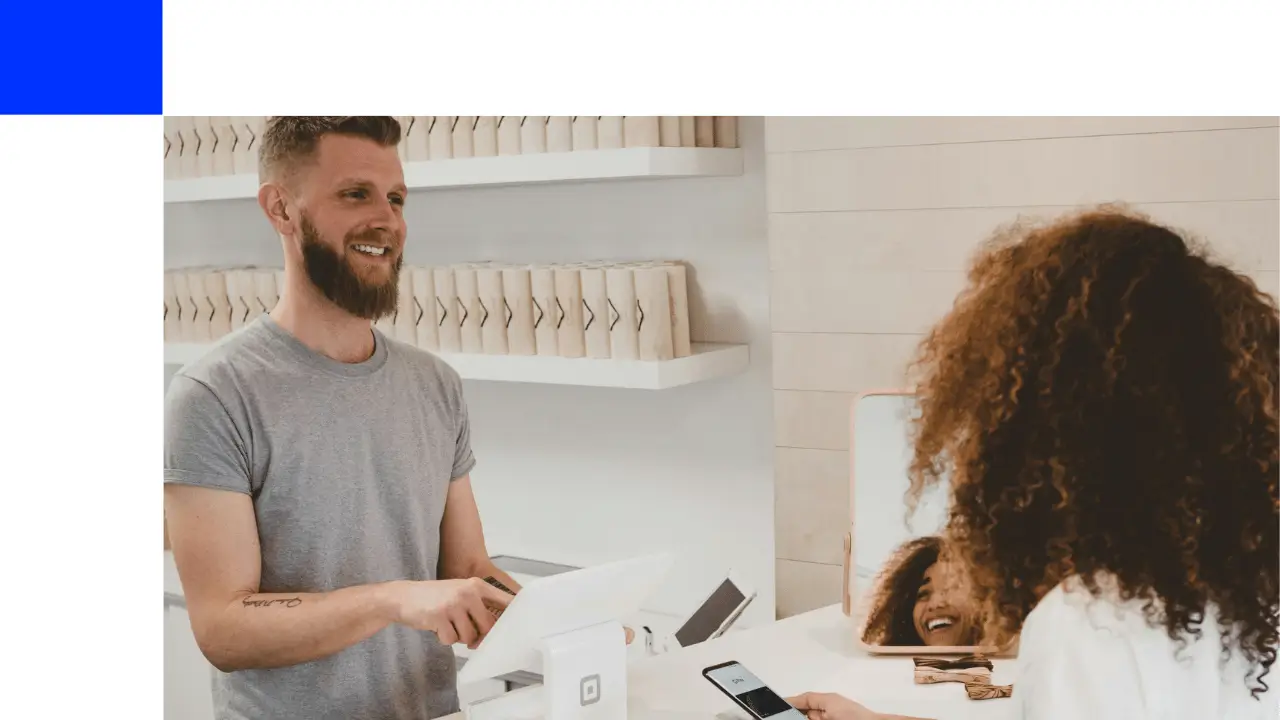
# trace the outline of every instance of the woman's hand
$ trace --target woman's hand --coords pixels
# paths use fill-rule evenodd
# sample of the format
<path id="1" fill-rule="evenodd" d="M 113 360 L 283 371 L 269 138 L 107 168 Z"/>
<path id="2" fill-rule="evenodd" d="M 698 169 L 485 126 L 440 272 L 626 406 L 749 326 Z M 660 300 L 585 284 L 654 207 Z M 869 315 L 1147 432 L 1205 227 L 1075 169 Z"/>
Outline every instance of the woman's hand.
<path id="1" fill-rule="evenodd" d="M 861 705 L 838 694 L 824 693 L 806 693 L 787 700 L 791 705 L 805 714 L 809 720 L 921 720 L 900 716 L 883 714 L 872 711 Z"/>
<path id="2" fill-rule="evenodd" d="M 880 716 L 861 705 L 838 694 L 824 693 L 807 693 L 787 699 L 791 705 L 805 714 L 811 720 L 878 720 Z"/>

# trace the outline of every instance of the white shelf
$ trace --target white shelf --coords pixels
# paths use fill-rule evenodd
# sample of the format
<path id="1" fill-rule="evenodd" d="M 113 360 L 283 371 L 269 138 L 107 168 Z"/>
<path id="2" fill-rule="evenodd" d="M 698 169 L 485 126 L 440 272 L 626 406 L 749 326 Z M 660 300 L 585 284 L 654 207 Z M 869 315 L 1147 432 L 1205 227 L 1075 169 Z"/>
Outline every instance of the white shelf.
<path id="1" fill-rule="evenodd" d="M 659 390 L 736 375 L 744 371 L 749 365 L 749 351 L 746 345 L 694 343 L 692 356 L 668 361 L 654 362 L 551 357 L 439 353 L 464 379 L 526 383 Z M 165 345 L 165 365 L 183 365 L 200 357 L 210 346 L 201 344 L 171 343 Z"/>
<path id="2" fill-rule="evenodd" d="M 713 148 L 627 148 L 623 149 L 568 152 L 474 158 L 404 163 L 405 184 L 411 189 L 448 188 L 630 179 L 742 175 L 743 158 L 741 149 Z M 238 175 L 165 181 L 165 203 L 195 202 L 256 197 L 259 185 L 256 174 Z"/>

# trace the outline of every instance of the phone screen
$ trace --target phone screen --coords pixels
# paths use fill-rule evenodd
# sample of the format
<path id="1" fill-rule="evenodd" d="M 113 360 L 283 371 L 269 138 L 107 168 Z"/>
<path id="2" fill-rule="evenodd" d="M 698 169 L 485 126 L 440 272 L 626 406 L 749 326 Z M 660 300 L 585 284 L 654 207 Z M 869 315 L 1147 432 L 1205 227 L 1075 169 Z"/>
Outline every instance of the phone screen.
<path id="1" fill-rule="evenodd" d="M 804 715 L 789 704 L 738 662 L 706 671 L 706 677 L 724 692 L 732 697 L 744 708 L 760 719 L 775 718 L 782 720 L 789 718 L 797 718 L 804 719 Z"/>

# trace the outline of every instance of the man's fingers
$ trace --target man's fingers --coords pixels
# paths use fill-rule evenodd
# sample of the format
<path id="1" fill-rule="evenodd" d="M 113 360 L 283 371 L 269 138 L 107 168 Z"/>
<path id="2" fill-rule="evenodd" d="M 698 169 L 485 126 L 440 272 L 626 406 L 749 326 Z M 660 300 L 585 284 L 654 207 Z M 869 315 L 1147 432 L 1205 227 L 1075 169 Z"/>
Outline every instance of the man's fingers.
<path id="1" fill-rule="evenodd" d="M 478 634 L 470 614 L 465 607 L 450 617 L 452 625 L 455 629 L 458 638 L 457 642 L 469 645 L 473 644 L 477 639 Z"/>
<path id="2" fill-rule="evenodd" d="M 636 633 L 630 628 L 624 626 L 625 640 L 627 645 L 630 645 L 634 639 Z"/>
<path id="3" fill-rule="evenodd" d="M 469 618 L 474 625 L 478 632 L 477 641 L 483 639 L 492 629 L 496 622 L 496 617 L 490 610 L 481 603 L 479 607 L 472 606 L 468 608 Z"/>
<path id="4" fill-rule="evenodd" d="M 457 633 L 450 621 L 446 618 L 437 632 L 438 639 L 441 644 L 447 647 L 456 644 L 458 641 Z"/>

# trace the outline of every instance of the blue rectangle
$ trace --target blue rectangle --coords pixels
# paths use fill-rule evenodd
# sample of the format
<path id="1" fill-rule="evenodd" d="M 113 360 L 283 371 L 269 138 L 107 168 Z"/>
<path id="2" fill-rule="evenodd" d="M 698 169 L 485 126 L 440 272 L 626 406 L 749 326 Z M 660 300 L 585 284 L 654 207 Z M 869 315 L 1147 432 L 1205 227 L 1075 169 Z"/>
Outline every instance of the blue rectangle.
<path id="1" fill-rule="evenodd" d="M 35 0 L 0 3 L 0 114 L 96 114 L 107 115 L 138 114 L 159 115 L 163 107 L 163 0 L 118 0 L 114 2 L 69 2 L 56 4 Z"/>

